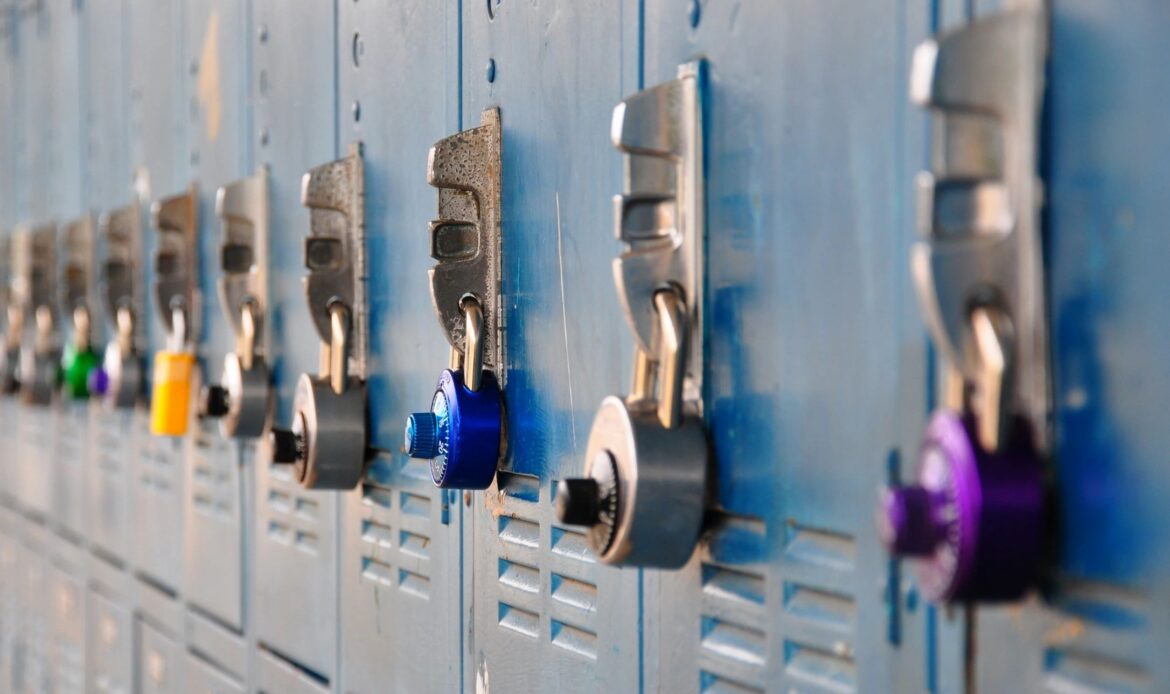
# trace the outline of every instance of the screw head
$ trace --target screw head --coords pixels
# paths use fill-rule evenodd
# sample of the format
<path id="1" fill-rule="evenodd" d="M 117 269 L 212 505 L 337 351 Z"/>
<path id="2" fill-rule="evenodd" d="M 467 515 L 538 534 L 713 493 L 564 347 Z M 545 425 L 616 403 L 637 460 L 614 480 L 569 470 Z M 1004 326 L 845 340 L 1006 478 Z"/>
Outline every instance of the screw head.
<path id="1" fill-rule="evenodd" d="M 558 519 L 563 523 L 574 525 L 591 526 L 600 522 L 601 498 L 599 483 L 594 478 L 564 478 L 558 483 L 555 501 L 555 509 Z"/>
<path id="2" fill-rule="evenodd" d="M 228 391 L 220 385 L 211 384 L 204 387 L 200 395 L 200 412 L 202 416 L 209 418 L 220 418 L 226 415 L 230 409 L 230 396 Z"/>
<path id="3" fill-rule="evenodd" d="M 304 446 L 303 438 L 290 430 L 274 428 L 269 432 L 269 441 L 272 452 L 272 463 L 277 464 L 297 464 L 303 456 Z"/>

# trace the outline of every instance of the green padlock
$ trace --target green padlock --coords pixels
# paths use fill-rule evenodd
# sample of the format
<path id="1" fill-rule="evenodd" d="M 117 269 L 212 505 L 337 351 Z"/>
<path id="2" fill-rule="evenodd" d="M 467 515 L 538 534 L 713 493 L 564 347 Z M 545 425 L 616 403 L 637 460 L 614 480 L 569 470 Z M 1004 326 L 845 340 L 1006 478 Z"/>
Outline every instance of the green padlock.
<path id="1" fill-rule="evenodd" d="M 62 357 L 62 370 L 64 390 L 66 396 L 73 399 L 85 399 L 89 397 L 88 380 L 90 372 L 98 366 L 100 361 L 99 355 L 90 347 L 79 349 L 73 344 L 67 346 Z"/>

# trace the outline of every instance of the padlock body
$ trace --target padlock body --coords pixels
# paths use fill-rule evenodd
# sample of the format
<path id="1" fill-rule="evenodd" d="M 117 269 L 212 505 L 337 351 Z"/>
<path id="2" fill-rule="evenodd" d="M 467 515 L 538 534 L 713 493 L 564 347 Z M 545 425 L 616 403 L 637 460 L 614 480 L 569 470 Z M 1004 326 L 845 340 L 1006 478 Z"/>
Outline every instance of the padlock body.
<path id="1" fill-rule="evenodd" d="M 189 422 L 193 375 L 195 366 L 195 356 L 191 353 L 166 351 L 156 353 L 153 370 L 150 425 L 152 434 L 163 436 L 183 436 L 187 431 Z"/>

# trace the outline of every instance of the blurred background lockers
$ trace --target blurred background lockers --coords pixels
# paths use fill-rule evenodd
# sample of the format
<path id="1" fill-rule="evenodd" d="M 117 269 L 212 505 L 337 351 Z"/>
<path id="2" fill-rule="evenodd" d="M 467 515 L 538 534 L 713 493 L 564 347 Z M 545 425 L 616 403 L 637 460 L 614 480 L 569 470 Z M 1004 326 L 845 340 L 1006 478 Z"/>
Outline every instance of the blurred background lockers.
<path id="1" fill-rule="evenodd" d="M 267 463 L 262 448 L 225 442 L 211 426 L 180 440 L 149 437 L 145 411 L 125 416 L 77 404 L 36 410 L 3 399 L 0 517 L 0 691 L 353 692 L 446 691 L 1156 692 L 1170 690 L 1170 583 L 1165 578 L 1170 429 L 1161 422 L 1170 400 L 1168 279 L 1170 147 L 1170 7 L 1159 0 L 1055 0 L 1042 148 L 1053 367 L 1058 554 L 1047 595 L 1004 607 L 936 608 L 920 598 L 911 573 L 888 560 L 873 529 L 874 500 L 892 465 L 909 475 L 933 391 L 931 350 L 912 290 L 907 251 L 915 237 L 913 175 L 929 161 L 929 117 L 907 101 L 910 51 L 927 36 L 1000 9 L 985 0 L 766 1 L 762 0 L 336 0 L 5 0 L 0 15 L 0 228 L 72 219 L 199 188 L 203 370 L 213 375 L 233 339 L 215 303 L 216 188 L 267 166 L 271 179 L 271 333 L 279 419 L 287 422 L 296 375 L 317 370 L 317 341 L 304 304 L 302 173 L 364 142 L 370 317 L 369 422 L 375 456 L 362 486 L 351 492 L 306 492 Z M 717 458 L 717 507 L 703 545 L 681 572 L 603 568 L 551 511 L 555 480 L 579 473 L 592 416 L 603 395 L 623 392 L 631 370 L 630 339 L 611 284 L 613 196 L 622 188 L 621 158 L 608 140 L 612 106 L 635 90 L 673 78 L 677 65 L 698 55 L 710 61 L 707 114 L 708 287 L 707 418 Z M 510 452 L 495 489 L 466 497 L 433 488 L 423 465 L 401 453 L 401 418 L 430 393 L 447 348 L 431 311 L 426 275 L 435 193 L 425 180 L 426 151 L 435 140 L 478 123 L 481 108 L 499 105 L 503 124 L 503 243 Z M 162 348 L 162 330 L 151 310 L 150 349 Z"/>

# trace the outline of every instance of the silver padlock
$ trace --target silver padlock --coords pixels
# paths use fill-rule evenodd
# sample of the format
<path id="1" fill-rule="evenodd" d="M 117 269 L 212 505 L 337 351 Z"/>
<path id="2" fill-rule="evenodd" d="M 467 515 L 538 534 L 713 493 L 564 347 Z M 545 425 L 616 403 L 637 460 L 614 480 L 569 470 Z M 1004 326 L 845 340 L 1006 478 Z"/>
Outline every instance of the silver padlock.
<path id="1" fill-rule="evenodd" d="M 616 197 L 617 236 L 629 246 L 614 263 L 615 285 L 636 344 L 633 384 L 629 397 L 606 397 L 594 420 L 587 447 L 584 477 L 560 481 L 555 500 L 558 517 L 563 523 L 588 526 L 589 543 L 601 561 L 607 564 L 677 569 L 687 563 L 699 542 L 705 515 L 712 458 L 702 420 L 701 380 L 703 374 L 702 321 L 704 226 L 702 138 L 702 62 L 681 65 L 678 79 L 638 93 L 615 107 L 612 138 L 616 147 L 627 155 L 625 193 Z"/>
<path id="2" fill-rule="evenodd" d="M 322 341 L 322 367 L 320 375 L 302 374 L 298 380 L 294 398 L 294 416 L 288 429 L 273 428 L 269 435 L 272 463 L 292 465 L 295 476 L 304 487 L 316 489 L 352 489 L 360 483 L 365 472 L 367 443 L 365 366 L 366 335 L 363 165 L 360 144 L 354 144 L 348 157 L 314 168 L 305 175 L 302 197 L 310 211 L 311 225 L 305 248 L 307 270 L 306 294 L 314 325 Z"/>
<path id="3" fill-rule="evenodd" d="M 260 437 L 268 428 L 275 399 L 264 344 L 267 300 L 268 248 L 268 189 L 267 170 L 262 168 L 255 175 L 220 188 L 216 199 L 216 212 L 222 223 L 223 237 L 220 247 L 220 276 L 218 280 L 218 291 L 221 308 L 236 337 L 236 348 L 225 356 L 219 384 L 205 385 L 200 394 L 199 414 L 204 418 L 219 419 L 219 429 L 224 436 L 245 439 Z"/>

